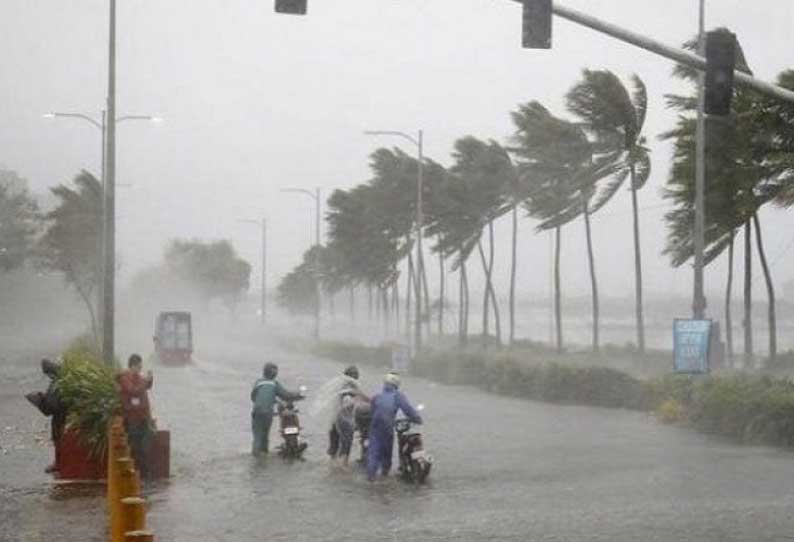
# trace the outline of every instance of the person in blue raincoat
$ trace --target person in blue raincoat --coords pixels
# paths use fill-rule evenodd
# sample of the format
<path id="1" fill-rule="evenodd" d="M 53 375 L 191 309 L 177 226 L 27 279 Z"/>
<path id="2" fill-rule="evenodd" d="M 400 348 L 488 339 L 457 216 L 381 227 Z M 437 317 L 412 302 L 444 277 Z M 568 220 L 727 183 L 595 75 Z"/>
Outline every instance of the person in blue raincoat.
<path id="1" fill-rule="evenodd" d="M 400 381 L 399 373 L 390 372 L 385 376 L 383 390 L 372 399 L 371 419 L 369 435 L 369 445 L 367 467 L 368 480 L 373 481 L 380 472 L 384 476 L 388 475 L 391 468 L 394 436 L 394 424 L 397 412 L 402 411 L 414 424 L 422 424 L 422 418 L 399 389 Z"/>
<path id="2" fill-rule="evenodd" d="M 263 370 L 263 377 L 256 381 L 251 392 L 251 400 L 253 404 L 252 413 L 252 429 L 253 437 L 252 454 L 256 456 L 269 453 L 269 435 L 274 415 L 274 408 L 277 398 L 287 401 L 293 401 L 303 398 L 300 393 L 286 390 L 276 379 L 278 372 L 278 366 L 272 363 L 266 363 Z"/>

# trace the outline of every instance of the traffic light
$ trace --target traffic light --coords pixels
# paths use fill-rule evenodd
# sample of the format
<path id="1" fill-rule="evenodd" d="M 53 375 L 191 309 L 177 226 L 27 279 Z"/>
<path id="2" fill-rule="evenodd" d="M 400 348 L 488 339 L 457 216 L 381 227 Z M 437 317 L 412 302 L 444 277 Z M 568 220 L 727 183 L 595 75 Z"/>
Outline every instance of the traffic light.
<path id="1" fill-rule="evenodd" d="M 551 49 L 552 21 L 552 0 L 523 0 L 522 27 L 522 45 L 525 48 L 542 49 Z"/>
<path id="2" fill-rule="evenodd" d="M 706 36 L 706 55 L 705 100 L 704 110 L 706 114 L 724 116 L 730 114 L 733 88 L 735 62 L 736 36 L 726 30 L 708 32 Z"/>
<path id="3" fill-rule="evenodd" d="M 275 11 L 278 13 L 301 15 L 305 15 L 307 12 L 307 0 L 275 0 Z"/>

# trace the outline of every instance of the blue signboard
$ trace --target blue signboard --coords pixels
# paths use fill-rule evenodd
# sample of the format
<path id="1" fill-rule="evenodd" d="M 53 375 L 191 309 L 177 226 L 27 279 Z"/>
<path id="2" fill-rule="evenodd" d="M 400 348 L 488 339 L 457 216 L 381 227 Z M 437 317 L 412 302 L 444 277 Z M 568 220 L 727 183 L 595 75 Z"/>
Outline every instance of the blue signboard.
<path id="1" fill-rule="evenodd" d="M 678 373 L 697 374 L 709 373 L 709 360 L 712 325 L 712 320 L 675 319 L 673 329 L 674 353 L 674 371 Z"/>

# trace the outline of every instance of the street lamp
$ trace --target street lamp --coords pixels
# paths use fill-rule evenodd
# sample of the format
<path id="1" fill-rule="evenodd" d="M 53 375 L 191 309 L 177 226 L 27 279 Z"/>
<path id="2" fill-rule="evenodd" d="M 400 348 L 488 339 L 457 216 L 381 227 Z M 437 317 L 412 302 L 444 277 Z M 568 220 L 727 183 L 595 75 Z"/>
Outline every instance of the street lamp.
<path id="1" fill-rule="evenodd" d="M 263 218 L 259 221 L 248 219 L 240 219 L 239 222 L 244 223 L 254 224 L 258 226 L 261 224 L 262 240 L 262 262 L 261 291 L 260 321 L 263 326 L 266 321 L 266 240 L 267 236 L 266 235 L 266 218 Z"/>
<path id="2" fill-rule="evenodd" d="M 321 302 L 320 299 L 321 290 L 320 285 L 320 274 L 319 249 L 321 245 L 320 234 L 320 213 L 321 203 L 320 188 L 316 188 L 314 192 L 306 189 L 296 188 L 282 188 L 281 192 L 304 194 L 312 198 L 315 202 L 315 245 L 316 247 L 314 259 L 314 265 L 316 289 L 315 318 L 315 324 L 314 335 L 315 339 L 319 339 Z"/>
<path id="3" fill-rule="evenodd" d="M 102 211 L 102 233 L 99 237 L 100 244 L 96 254 L 103 256 L 98 262 L 98 276 L 102 277 L 97 289 L 97 307 L 103 337 L 102 346 L 103 358 L 106 364 L 113 364 L 114 319 L 115 249 L 115 164 L 113 163 L 113 174 L 109 176 L 107 166 L 110 150 L 108 134 L 112 131 L 115 135 L 115 124 L 131 120 L 138 120 L 159 123 L 163 121 L 161 117 L 146 115 L 126 115 L 116 118 L 110 118 L 103 109 L 100 122 L 86 114 L 71 112 L 51 112 L 43 114 L 43 118 L 74 118 L 87 122 L 101 131 L 101 183 L 103 192 Z"/>
<path id="4" fill-rule="evenodd" d="M 418 155 L 418 164 L 416 198 L 416 233 L 417 255 L 417 270 L 415 284 L 415 293 L 416 303 L 414 337 L 415 349 L 416 354 L 420 351 L 422 343 L 421 328 L 422 288 L 423 272 L 424 268 L 422 250 L 422 234 L 423 222 L 422 201 L 423 179 L 423 130 L 419 129 L 416 137 L 404 132 L 388 130 L 366 130 L 363 134 L 374 136 L 395 136 L 408 140 L 416 146 Z"/>

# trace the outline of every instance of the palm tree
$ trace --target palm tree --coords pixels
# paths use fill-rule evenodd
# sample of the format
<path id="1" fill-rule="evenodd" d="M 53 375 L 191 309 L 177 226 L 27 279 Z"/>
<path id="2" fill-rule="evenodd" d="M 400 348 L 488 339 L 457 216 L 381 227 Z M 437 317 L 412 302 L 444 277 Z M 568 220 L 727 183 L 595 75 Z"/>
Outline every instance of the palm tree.
<path id="1" fill-rule="evenodd" d="M 582 80 L 567 93 L 567 108 L 582 121 L 600 149 L 610 154 L 615 147 L 622 151 L 614 156 L 618 171 L 594 207 L 598 208 L 603 205 L 613 196 L 626 180 L 630 178 L 630 186 L 632 206 L 635 266 L 635 310 L 637 342 L 640 353 L 645 351 L 641 245 L 639 227 L 638 192 L 646 183 L 650 176 L 650 160 L 645 138 L 642 134 L 647 110 L 647 91 L 643 82 L 636 74 L 631 77 L 631 93 L 616 75 L 609 70 L 593 71 L 584 69 Z"/>
<path id="2" fill-rule="evenodd" d="M 734 92 L 733 115 L 728 119 L 706 118 L 706 170 L 710 188 L 706 194 L 706 265 L 728 248 L 731 260 L 730 248 L 737 230 L 743 227 L 745 260 L 744 273 L 744 307 L 745 363 L 750 364 L 753 358 L 752 301 L 752 228 L 756 227 L 756 242 L 762 262 L 768 295 L 770 340 L 769 346 L 770 360 L 776 357 L 776 327 L 774 287 L 765 256 L 757 213 L 763 205 L 781 196 L 785 187 L 781 166 L 770 159 L 769 149 L 782 139 L 775 124 L 762 122 L 768 102 L 752 90 L 744 87 L 736 87 Z M 695 159 L 695 113 L 698 108 L 695 94 L 687 96 L 672 95 L 667 97 L 668 106 L 681 112 L 675 128 L 659 137 L 673 140 L 675 145 L 674 161 L 664 196 L 674 201 L 676 208 L 665 216 L 670 228 L 666 253 L 671 255 L 675 266 L 683 264 L 693 255 L 692 225 L 694 220 L 693 206 Z M 677 66 L 675 75 L 692 83 L 697 80 L 697 72 L 685 66 Z M 742 49 L 737 46 L 736 67 L 750 74 Z M 684 46 L 693 50 L 697 41 L 691 40 Z M 732 318 L 726 312 L 726 323 Z M 726 302 L 726 310 L 730 307 L 729 298 Z M 729 274 L 729 287 L 733 277 Z"/>
<path id="3" fill-rule="evenodd" d="M 600 181 L 616 174 L 614 151 L 609 154 L 600 153 L 597 145 L 590 141 L 583 126 L 555 117 L 537 100 L 520 106 L 512 115 L 516 129 L 511 150 L 518 158 L 518 169 L 521 182 L 526 186 L 527 205 L 530 215 L 540 220 L 538 230 L 557 230 L 581 215 L 584 219 L 591 284 L 593 320 L 592 347 L 595 352 L 599 350 L 599 303 L 592 242 L 590 216 L 605 200 L 605 196 L 599 194 Z M 558 350 L 562 351 L 560 301 L 560 295 L 558 287 L 555 292 L 555 318 L 557 322 Z M 559 272 L 559 258 L 555 256 L 555 277 Z M 557 254 L 559 254 L 559 232 L 557 232 Z M 591 205 L 591 200 L 595 200 L 595 206 Z"/>
<path id="4" fill-rule="evenodd" d="M 494 221 L 513 207 L 510 194 L 514 192 L 517 184 L 517 172 L 507 150 L 493 140 L 486 142 L 470 136 L 456 140 L 453 155 L 454 164 L 449 170 L 469 187 L 469 192 L 472 199 L 470 212 L 477 219 L 471 225 L 469 233 L 471 242 L 475 242 L 486 277 L 483 308 L 483 337 L 487 337 L 489 330 L 489 307 L 493 306 L 495 328 L 497 344 L 501 344 L 501 323 L 499 309 L 492 278 L 494 262 Z M 488 255 L 486 256 L 482 241 L 482 233 L 486 227 L 488 231 Z M 510 321 L 514 321 L 513 314 Z"/>

